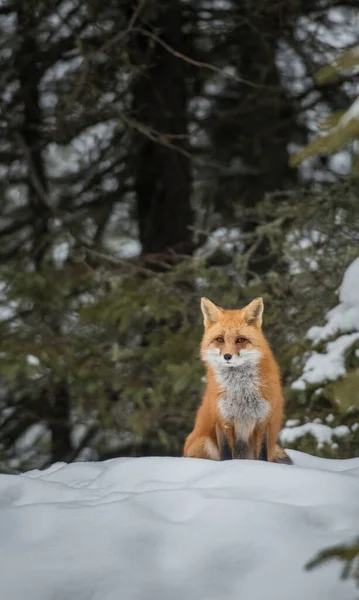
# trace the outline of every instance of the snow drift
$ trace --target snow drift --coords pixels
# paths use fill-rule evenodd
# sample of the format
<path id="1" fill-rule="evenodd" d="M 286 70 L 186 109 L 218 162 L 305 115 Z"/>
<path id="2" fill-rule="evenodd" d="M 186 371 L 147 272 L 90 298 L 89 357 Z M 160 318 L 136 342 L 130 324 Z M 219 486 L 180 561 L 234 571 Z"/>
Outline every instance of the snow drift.
<path id="1" fill-rule="evenodd" d="M 116 459 L 100 463 L 55 464 L 45 471 L 33 471 L 20 475 L 0 475 L 0 599 L 5 600 L 216 600 L 222 599 L 265 600 L 353 600 L 355 593 L 354 582 L 339 580 L 340 565 L 335 562 L 309 572 L 302 567 L 319 549 L 351 540 L 357 530 L 359 519 L 359 459 L 343 460 L 326 460 L 291 451 L 296 464 L 291 466 L 249 461 L 214 462 L 203 460 L 176 458 L 150 458 Z"/>

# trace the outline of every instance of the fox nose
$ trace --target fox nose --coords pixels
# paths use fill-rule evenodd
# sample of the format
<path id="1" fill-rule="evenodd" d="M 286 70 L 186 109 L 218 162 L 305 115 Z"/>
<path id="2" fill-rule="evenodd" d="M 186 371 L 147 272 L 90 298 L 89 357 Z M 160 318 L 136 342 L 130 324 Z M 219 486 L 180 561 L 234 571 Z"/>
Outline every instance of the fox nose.
<path id="1" fill-rule="evenodd" d="M 231 360 L 232 356 L 233 355 L 226 353 L 228 354 L 224 354 L 224 359 L 227 361 Z"/>

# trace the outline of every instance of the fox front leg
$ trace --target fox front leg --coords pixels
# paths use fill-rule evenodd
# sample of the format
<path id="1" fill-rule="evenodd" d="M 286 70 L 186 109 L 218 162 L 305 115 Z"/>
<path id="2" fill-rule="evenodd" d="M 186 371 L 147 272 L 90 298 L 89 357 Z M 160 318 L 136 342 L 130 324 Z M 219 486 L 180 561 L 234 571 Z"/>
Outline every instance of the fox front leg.
<path id="1" fill-rule="evenodd" d="M 218 448 L 219 448 L 220 460 L 231 460 L 233 457 L 232 449 L 230 444 L 222 429 L 218 426 L 217 425 L 216 429 Z"/>
<path id="2" fill-rule="evenodd" d="M 233 458 L 240 459 L 251 459 L 251 453 L 249 441 L 251 432 L 251 430 L 247 430 L 240 422 L 236 422 L 234 428 L 234 449 Z"/>
<path id="3" fill-rule="evenodd" d="M 259 455 L 259 460 L 266 461 L 268 461 L 268 445 L 267 432 L 265 431 L 262 439 L 260 452 Z"/>
<path id="4" fill-rule="evenodd" d="M 248 442 L 245 441 L 241 439 L 237 439 L 236 442 L 235 447 L 234 458 L 239 459 L 249 459 L 250 457 L 250 450 Z"/>

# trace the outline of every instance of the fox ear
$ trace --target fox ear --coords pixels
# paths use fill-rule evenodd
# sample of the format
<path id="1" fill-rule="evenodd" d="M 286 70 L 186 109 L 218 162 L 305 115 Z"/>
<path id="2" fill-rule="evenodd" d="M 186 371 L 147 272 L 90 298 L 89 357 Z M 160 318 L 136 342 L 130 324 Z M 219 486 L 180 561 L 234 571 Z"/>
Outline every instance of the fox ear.
<path id="1" fill-rule="evenodd" d="M 201 308 L 204 318 L 204 325 L 209 326 L 217 322 L 222 312 L 222 309 L 207 298 L 202 296 L 201 301 Z"/>
<path id="2" fill-rule="evenodd" d="M 264 308 L 263 299 L 260 297 L 255 299 L 249 304 L 245 308 L 245 318 L 248 324 L 256 326 L 260 328 L 262 324 L 262 317 Z"/>

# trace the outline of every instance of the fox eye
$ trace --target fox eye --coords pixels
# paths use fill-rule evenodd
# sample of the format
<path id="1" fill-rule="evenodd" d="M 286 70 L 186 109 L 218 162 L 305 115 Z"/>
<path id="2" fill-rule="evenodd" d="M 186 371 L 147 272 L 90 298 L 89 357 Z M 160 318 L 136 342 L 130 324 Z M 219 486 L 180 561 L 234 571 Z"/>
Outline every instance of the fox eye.
<path id="1" fill-rule="evenodd" d="M 223 337 L 219 337 L 215 339 L 217 340 L 216 341 L 219 343 L 224 343 L 224 339 Z"/>
<path id="2" fill-rule="evenodd" d="M 247 340 L 244 338 L 238 338 L 236 341 L 236 343 L 243 343 Z"/>

